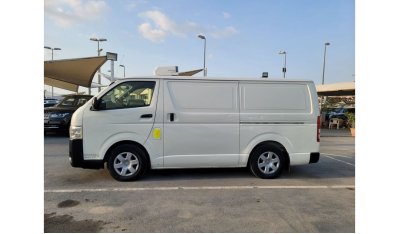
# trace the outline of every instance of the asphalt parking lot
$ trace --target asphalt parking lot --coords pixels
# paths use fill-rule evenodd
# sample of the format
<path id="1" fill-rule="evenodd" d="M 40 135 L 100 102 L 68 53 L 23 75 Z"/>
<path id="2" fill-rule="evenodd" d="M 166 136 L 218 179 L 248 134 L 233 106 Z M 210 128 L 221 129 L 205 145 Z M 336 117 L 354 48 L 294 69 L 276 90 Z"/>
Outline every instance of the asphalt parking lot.
<path id="1" fill-rule="evenodd" d="M 279 178 L 272 180 L 264 180 L 256 178 L 246 169 L 217 169 L 165 170 L 151 171 L 145 178 L 135 182 L 119 182 L 112 179 L 107 170 L 92 170 L 73 168 L 68 163 L 68 138 L 61 135 L 46 135 L 44 141 L 44 232 L 51 232 L 355 232 L 355 150 L 353 137 L 321 137 L 321 158 L 317 164 L 292 167 Z"/>

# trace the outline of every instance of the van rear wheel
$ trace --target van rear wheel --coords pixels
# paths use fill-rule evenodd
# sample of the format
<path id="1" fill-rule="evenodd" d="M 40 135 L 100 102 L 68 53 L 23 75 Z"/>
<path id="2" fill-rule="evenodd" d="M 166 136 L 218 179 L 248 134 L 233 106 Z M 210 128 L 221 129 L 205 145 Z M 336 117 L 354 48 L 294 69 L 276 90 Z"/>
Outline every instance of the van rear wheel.
<path id="1" fill-rule="evenodd" d="M 129 181 L 136 180 L 143 176 L 148 168 L 148 164 L 143 151 L 134 145 L 125 144 L 118 146 L 112 150 L 108 158 L 107 165 L 109 172 L 113 178 L 119 181 Z"/>
<path id="2" fill-rule="evenodd" d="M 250 158 L 249 166 L 252 173 L 256 176 L 263 179 L 270 179 L 278 177 L 281 174 L 285 164 L 286 164 L 286 158 L 284 149 L 283 149 L 276 144 L 270 143 L 266 143 L 260 146 L 259 146 L 251 153 Z"/>

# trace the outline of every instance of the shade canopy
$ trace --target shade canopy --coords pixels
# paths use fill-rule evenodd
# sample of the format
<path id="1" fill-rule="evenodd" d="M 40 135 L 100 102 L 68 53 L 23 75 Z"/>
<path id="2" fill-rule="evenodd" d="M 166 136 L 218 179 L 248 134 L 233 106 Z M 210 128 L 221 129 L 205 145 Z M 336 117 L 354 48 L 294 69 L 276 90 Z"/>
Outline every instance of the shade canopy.
<path id="1" fill-rule="evenodd" d="M 316 87 L 318 95 L 323 96 L 348 96 L 355 95 L 355 82 L 340 82 L 340 83 L 317 85 Z"/>
<path id="2" fill-rule="evenodd" d="M 186 71 L 182 72 L 178 72 L 178 76 L 192 76 L 204 70 L 202 69 L 198 69 L 196 70 Z"/>
<path id="3" fill-rule="evenodd" d="M 107 61 L 106 56 L 101 56 L 97 57 L 78 58 L 72 59 L 58 60 L 44 61 L 44 84 L 71 91 L 76 92 L 78 91 L 79 86 L 88 87 L 92 87 L 92 80 L 97 70 Z"/>

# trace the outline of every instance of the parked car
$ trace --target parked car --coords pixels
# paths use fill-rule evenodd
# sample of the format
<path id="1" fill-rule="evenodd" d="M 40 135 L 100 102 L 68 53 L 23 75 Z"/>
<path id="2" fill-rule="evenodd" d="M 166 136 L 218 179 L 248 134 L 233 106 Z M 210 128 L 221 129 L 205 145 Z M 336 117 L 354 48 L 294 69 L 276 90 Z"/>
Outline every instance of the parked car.
<path id="1" fill-rule="evenodd" d="M 44 132 L 55 131 L 61 131 L 68 134 L 72 115 L 77 109 L 93 97 L 90 95 L 67 95 L 63 100 L 56 105 L 52 107 L 44 108 Z"/>
<path id="2" fill-rule="evenodd" d="M 53 106 L 59 103 L 60 101 L 58 99 L 52 98 L 44 98 L 44 108 Z"/>

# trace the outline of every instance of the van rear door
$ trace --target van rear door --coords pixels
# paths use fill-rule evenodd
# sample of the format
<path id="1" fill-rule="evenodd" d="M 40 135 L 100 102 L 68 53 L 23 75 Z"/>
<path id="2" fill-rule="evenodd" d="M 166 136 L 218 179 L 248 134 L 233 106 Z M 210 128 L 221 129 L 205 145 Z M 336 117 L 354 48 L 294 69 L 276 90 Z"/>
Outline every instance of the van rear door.
<path id="1" fill-rule="evenodd" d="M 164 167 L 176 168 L 183 167 L 233 167 L 238 166 L 239 154 L 239 123 L 238 82 L 232 81 L 216 81 L 164 80 Z"/>

